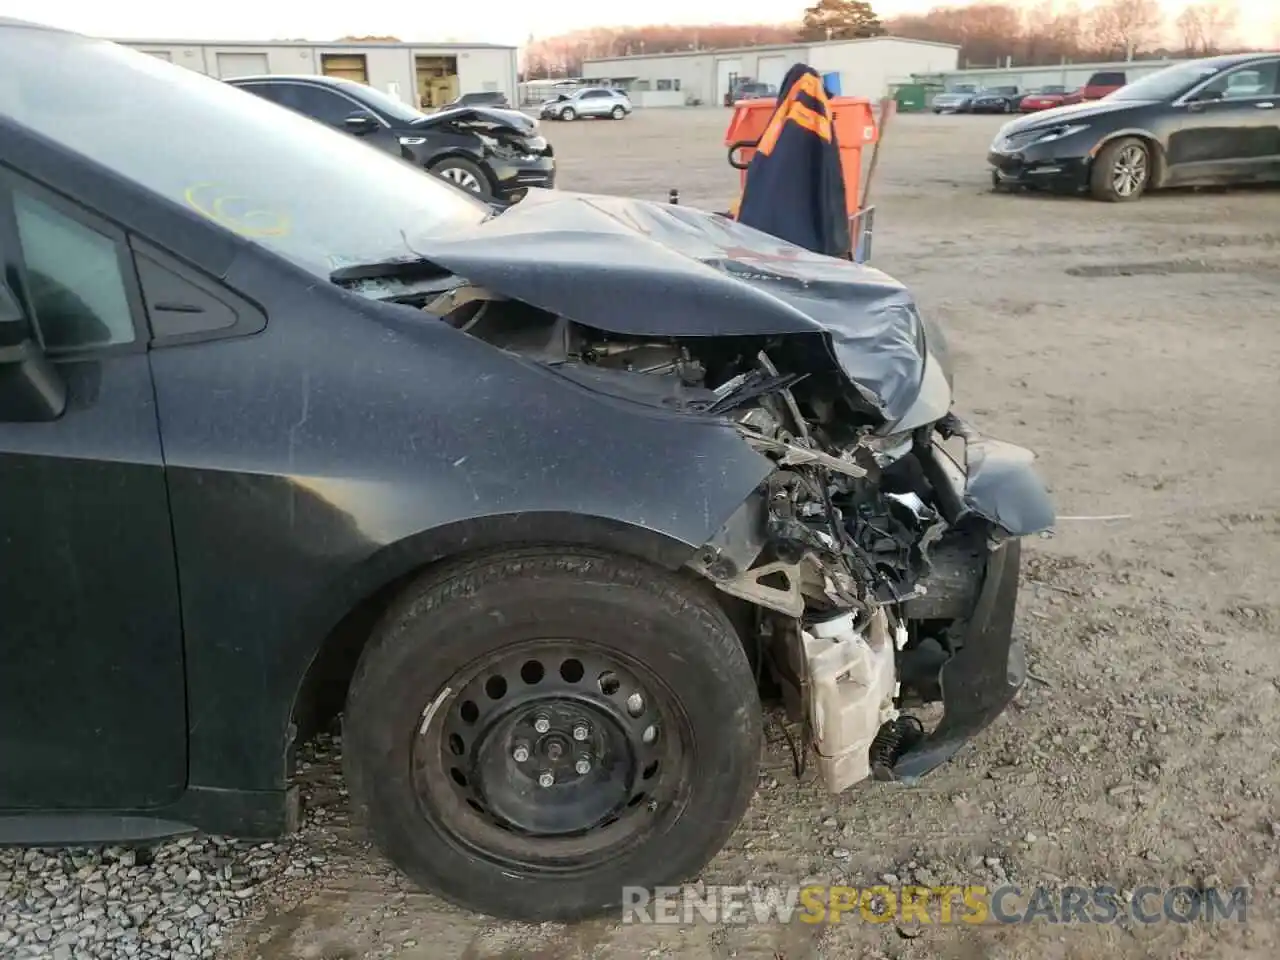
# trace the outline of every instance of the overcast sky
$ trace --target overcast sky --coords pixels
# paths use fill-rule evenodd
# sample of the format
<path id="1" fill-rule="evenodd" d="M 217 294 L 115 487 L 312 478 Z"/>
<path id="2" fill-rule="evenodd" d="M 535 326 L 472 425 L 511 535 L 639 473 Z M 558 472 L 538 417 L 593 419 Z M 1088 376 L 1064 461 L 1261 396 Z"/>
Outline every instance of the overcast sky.
<path id="1" fill-rule="evenodd" d="M 220 0 L 157 4 L 135 0 L 118 0 L 112 3 L 89 0 L 0 0 L 0 14 L 36 21 L 96 35 L 124 39 L 230 39 L 253 40 L 295 38 L 330 40 L 346 35 L 393 35 L 409 41 L 484 41 L 520 44 L 531 34 L 546 36 L 584 27 L 650 23 L 742 23 L 798 20 L 807 3 L 802 0 L 647 0 L 638 4 L 590 0 L 420 0 L 417 4 L 403 0 Z M 1247 38 L 1258 44 L 1280 44 L 1280 30 L 1271 23 L 1273 17 L 1280 19 L 1280 0 L 1238 0 L 1246 14 Z M 881 16 L 928 9 L 933 0 L 872 0 Z M 1185 0 L 1163 0 L 1172 12 L 1182 8 Z"/>

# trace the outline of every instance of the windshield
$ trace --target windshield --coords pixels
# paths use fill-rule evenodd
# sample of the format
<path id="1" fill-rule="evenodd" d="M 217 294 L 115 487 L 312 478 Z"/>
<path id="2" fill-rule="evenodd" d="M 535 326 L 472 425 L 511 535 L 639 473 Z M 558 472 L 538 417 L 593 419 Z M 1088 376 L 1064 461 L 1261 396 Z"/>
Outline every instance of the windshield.
<path id="1" fill-rule="evenodd" d="M 400 100 L 374 87 L 348 80 L 338 80 L 337 85 L 357 99 L 374 107 L 393 119 L 406 123 L 411 123 L 425 119 L 427 115 L 419 111 Z"/>
<path id="2" fill-rule="evenodd" d="M 1155 101 L 1171 99 L 1184 93 L 1201 81 L 1221 71 L 1222 66 L 1204 62 L 1193 62 L 1174 65 L 1145 76 L 1110 94 L 1104 99 L 1127 101 Z"/>
<path id="3" fill-rule="evenodd" d="M 412 257 L 411 239 L 453 222 L 480 223 L 491 211 L 486 204 L 403 161 L 340 132 L 222 82 L 111 43 L 42 29 L 0 27 L 0 113 L 71 151 L 83 155 L 179 206 L 183 206 L 327 279 L 334 268 L 350 264 Z"/>

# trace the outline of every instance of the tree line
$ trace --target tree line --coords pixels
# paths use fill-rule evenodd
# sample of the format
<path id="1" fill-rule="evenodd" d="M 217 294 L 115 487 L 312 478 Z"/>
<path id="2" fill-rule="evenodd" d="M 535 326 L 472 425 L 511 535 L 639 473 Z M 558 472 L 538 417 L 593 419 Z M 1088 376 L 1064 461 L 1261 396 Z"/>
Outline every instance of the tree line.
<path id="1" fill-rule="evenodd" d="M 1159 0 L 1100 0 L 1088 6 L 1069 0 L 1021 0 L 936 6 L 926 13 L 881 19 L 867 0 L 817 0 L 800 23 L 683 26 L 663 25 L 588 29 L 555 37 L 529 40 L 524 53 L 526 77 L 580 76 L 584 60 L 624 56 L 886 35 L 958 44 L 961 65 L 986 66 L 1000 64 L 1033 65 L 1178 56 L 1200 56 L 1242 48 L 1237 33 L 1240 13 L 1237 0 L 1192 0 L 1172 15 L 1167 15 Z"/>

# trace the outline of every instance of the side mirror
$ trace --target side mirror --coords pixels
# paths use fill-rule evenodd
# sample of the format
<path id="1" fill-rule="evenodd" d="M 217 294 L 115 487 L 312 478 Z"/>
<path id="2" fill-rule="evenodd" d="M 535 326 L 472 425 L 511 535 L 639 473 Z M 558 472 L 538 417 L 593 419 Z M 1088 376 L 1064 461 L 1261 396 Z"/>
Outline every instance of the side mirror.
<path id="1" fill-rule="evenodd" d="M 376 129 L 379 125 L 376 119 L 368 113 L 362 111 L 358 111 L 346 117 L 343 121 L 345 129 L 349 132 L 357 135 L 365 135 Z"/>
<path id="2" fill-rule="evenodd" d="M 0 282 L 0 422 L 46 422 L 58 419 L 66 408 L 66 384 L 33 337 L 28 319 L 6 285 Z"/>

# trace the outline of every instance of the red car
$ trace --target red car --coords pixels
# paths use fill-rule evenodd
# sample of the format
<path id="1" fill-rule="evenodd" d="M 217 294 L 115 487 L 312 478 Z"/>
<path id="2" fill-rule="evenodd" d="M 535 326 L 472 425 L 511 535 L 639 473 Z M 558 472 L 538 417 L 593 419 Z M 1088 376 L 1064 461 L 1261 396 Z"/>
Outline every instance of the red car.
<path id="1" fill-rule="evenodd" d="M 1051 85 L 1037 88 L 1027 93 L 1019 103 L 1018 110 L 1025 113 L 1034 112 L 1062 105 L 1068 92 L 1065 86 L 1059 85 Z"/>
<path id="2" fill-rule="evenodd" d="M 1126 73 L 1122 71 L 1107 71 L 1093 74 L 1085 85 L 1078 90 L 1066 96 L 1062 102 L 1066 105 L 1088 101 L 1098 100 L 1124 87 L 1127 83 Z"/>

